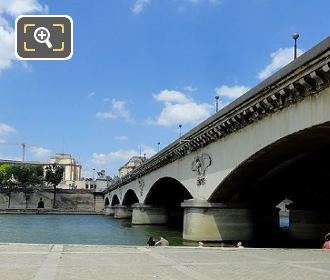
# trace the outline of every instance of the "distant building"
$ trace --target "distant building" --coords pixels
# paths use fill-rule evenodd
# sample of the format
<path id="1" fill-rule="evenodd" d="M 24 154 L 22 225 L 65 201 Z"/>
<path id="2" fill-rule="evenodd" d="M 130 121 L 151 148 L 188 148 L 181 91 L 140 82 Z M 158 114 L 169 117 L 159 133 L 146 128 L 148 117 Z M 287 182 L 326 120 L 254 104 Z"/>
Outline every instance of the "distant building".
<path id="1" fill-rule="evenodd" d="M 102 192 L 110 185 L 113 180 L 110 176 L 106 176 L 105 170 L 97 171 L 97 178 L 81 178 L 81 172 L 82 166 L 69 154 L 62 153 L 58 153 L 51 157 L 48 163 L 44 162 L 30 161 L 25 161 L 1 160 L 0 158 L 0 163 L 6 163 L 14 165 L 41 165 L 45 170 L 47 166 L 54 164 L 64 167 L 63 180 L 58 186 L 58 188 L 65 189 L 72 189 L 87 190 L 95 192 Z M 133 166 L 137 166 L 139 163 L 138 157 L 133 157 L 134 160 L 128 165 L 131 171 Z"/>
<path id="2" fill-rule="evenodd" d="M 96 188 L 96 181 L 91 178 L 88 178 L 84 179 L 83 177 L 83 179 L 73 182 L 71 186 L 69 186 L 69 188 L 74 189 L 81 189 L 90 190 L 94 191 Z"/>
<path id="3" fill-rule="evenodd" d="M 58 187 L 65 189 L 70 189 L 75 188 L 77 182 L 81 181 L 81 165 L 69 154 L 60 153 L 54 155 L 49 161 L 48 163 L 44 162 L 31 161 L 27 161 L 5 160 L 0 159 L 0 163 L 6 163 L 14 165 L 41 165 L 44 169 L 51 164 L 56 164 L 64 167 L 63 180 Z"/>
<path id="4" fill-rule="evenodd" d="M 59 188 L 72 188 L 72 186 L 74 186 L 76 181 L 80 181 L 81 179 L 81 165 L 69 154 L 59 153 L 52 156 L 48 164 L 56 164 L 64 167 L 63 180 L 59 186 Z"/>
<path id="5" fill-rule="evenodd" d="M 112 178 L 110 176 L 106 176 L 105 170 L 101 170 L 100 172 L 97 172 L 96 187 L 95 191 L 97 192 L 101 192 L 105 190 L 111 183 L 112 182 Z"/>
<path id="6" fill-rule="evenodd" d="M 145 157 L 137 156 L 133 156 L 128 162 L 121 167 L 119 169 L 119 177 L 123 177 L 124 176 L 139 166 L 144 162 L 146 158 Z"/>
<path id="7" fill-rule="evenodd" d="M 105 190 L 111 183 L 113 179 L 109 176 L 106 176 L 105 171 L 106 170 L 102 170 L 98 172 L 97 171 L 97 176 L 96 180 L 95 180 L 91 178 L 82 179 L 82 180 L 74 182 L 74 185 L 71 187 L 74 189 L 82 189 L 91 190 L 97 192 L 101 192 Z"/>

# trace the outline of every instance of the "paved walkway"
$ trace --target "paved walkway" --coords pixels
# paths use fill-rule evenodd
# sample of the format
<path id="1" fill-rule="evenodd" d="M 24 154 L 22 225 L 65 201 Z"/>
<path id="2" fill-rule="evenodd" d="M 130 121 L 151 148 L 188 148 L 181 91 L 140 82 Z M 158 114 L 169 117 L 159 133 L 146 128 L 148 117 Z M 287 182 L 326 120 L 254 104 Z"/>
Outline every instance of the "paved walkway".
<path id="1" fill-rule="evenodd" d="M 157 247 L 153 248 L 139 247 L 95 246 L 53 245 L 36 245 L 0 244 L 0 279 L 13 280 L 82 280 L 89 279 L 94 280 L 103 279 L 137 280 L 157 279 L 181 280 L 242 279 L 259 279 L 264 280 L 271 279 L 300 280 L 309 279 L 313 280 L 322 279 L 330 279 L 330 251 L 316 250 L 253 249 L 197 248 L 185 247 Z"/>

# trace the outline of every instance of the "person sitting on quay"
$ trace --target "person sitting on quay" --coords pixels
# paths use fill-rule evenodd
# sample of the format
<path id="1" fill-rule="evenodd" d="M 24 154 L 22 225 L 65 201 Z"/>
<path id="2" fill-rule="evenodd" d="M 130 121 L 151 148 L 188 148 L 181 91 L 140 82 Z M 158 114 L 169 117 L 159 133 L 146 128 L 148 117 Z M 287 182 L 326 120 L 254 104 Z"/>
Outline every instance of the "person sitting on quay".
<path id="1" fill-rule="evenodd" d="M 164 238 L 165 237 L 160 236 L 160 240 L 158 242 L 157 241 L 155 245 L 158 246 L 169 246 L 169 241 Z"/>
<path id="2" fill-rule="evenodd" d="M 156 243 L 154 239 L 152 238 L 154 237 L 150 237 L 148 241 L 147 240 L 147 245 L 150 246 L 155 246 L 155 242 Z"/>
<path id="3" fill-rule="evenodd" d="M 322 249 L 330 249 L 330 232 L 326 234 L 325 237 L 325 241 L 323 245 Z"/>
<path id="4" fill-rule="evenodd" d="M 243 242 L 238 242 L 237 244 L 237 248 L 244 248 L 243 244 L 241 243 Z"/>

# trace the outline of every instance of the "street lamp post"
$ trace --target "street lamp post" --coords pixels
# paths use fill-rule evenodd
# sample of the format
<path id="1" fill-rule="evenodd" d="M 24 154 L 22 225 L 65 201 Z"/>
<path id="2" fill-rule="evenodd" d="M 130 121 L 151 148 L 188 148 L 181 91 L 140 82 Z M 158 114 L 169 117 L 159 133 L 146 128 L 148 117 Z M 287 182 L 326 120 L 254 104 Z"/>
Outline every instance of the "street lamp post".
<path id="1" fill-rule="evenodd" d="M 181 139 L 182 131 L 182 124 L 179 124 L 179 136 Z"/>
<path id="2" fill-rule="evenodd" d="M 95 179 L 95 168 L 91 169 L 93 170 L 93 182 Z"/>
<path id="3" fill-rule="evenodd" d="M 293 35 L 292 33 L 292 37 L 294 40 L 294 59 L 298 58 L 297 57 L 297 39 L 299 38 L 299 34 L 298 33 L 294 33 Z"/>
<path id="4" fill-rule="evenodd" d="M 218 112 L 219 108 L 219 96 L 217 96 L 219 95 L 215 96 L 215 100 L 217 101 L 215 101 L 216 105 L 216 114 Z"/>
<path id="5" fill-rule="evenodd" d="M 158 149 L 158 153 L 160 150 L 160 142 L 157 143 Z"/>

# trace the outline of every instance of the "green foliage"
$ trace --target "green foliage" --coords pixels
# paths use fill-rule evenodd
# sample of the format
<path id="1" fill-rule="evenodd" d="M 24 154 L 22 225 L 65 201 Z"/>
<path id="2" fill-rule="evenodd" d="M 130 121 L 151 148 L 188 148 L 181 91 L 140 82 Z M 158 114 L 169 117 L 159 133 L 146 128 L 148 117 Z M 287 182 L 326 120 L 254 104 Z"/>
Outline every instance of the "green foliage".
<path id="1" fill-rule="evenodd" d="M 52 165 L 48 165 L 50 166 L 46 167 L 45 181 L 49 184 L 53 185 L 54 189 L 55 188 L 59 185 L 63 178 L 64 168 L 63 166 L 59 166 L 59 165 L 54 164 Z"/>
<path id="2" fill-rule="evenodd" d="M 1 164 L 0 167 L 0 185 L 4 186 L 7 185 L 8 181 L 11 177 L 11 165 L 9 164 Z"/>
<path id="3" fill-rule="evenodd" d="M 44 177 L 43 179 L 44 173 L 44 171 L 42 166 L 38 165 L 33 165 L 29 167 L 31 174 L 30 172 L 29 184 L 33 186 L 41 185 L 43 183 Z"/>
<path id="4" fill-rule="evenodd" d="M 15 165 L 11 167 L 11 172 L 20 185 L 25 188 L 30 186 L 34 186 L 41 185 L 43 181 L 43 170 L 42 166 L 34 165 L 24 166 Z"/>

